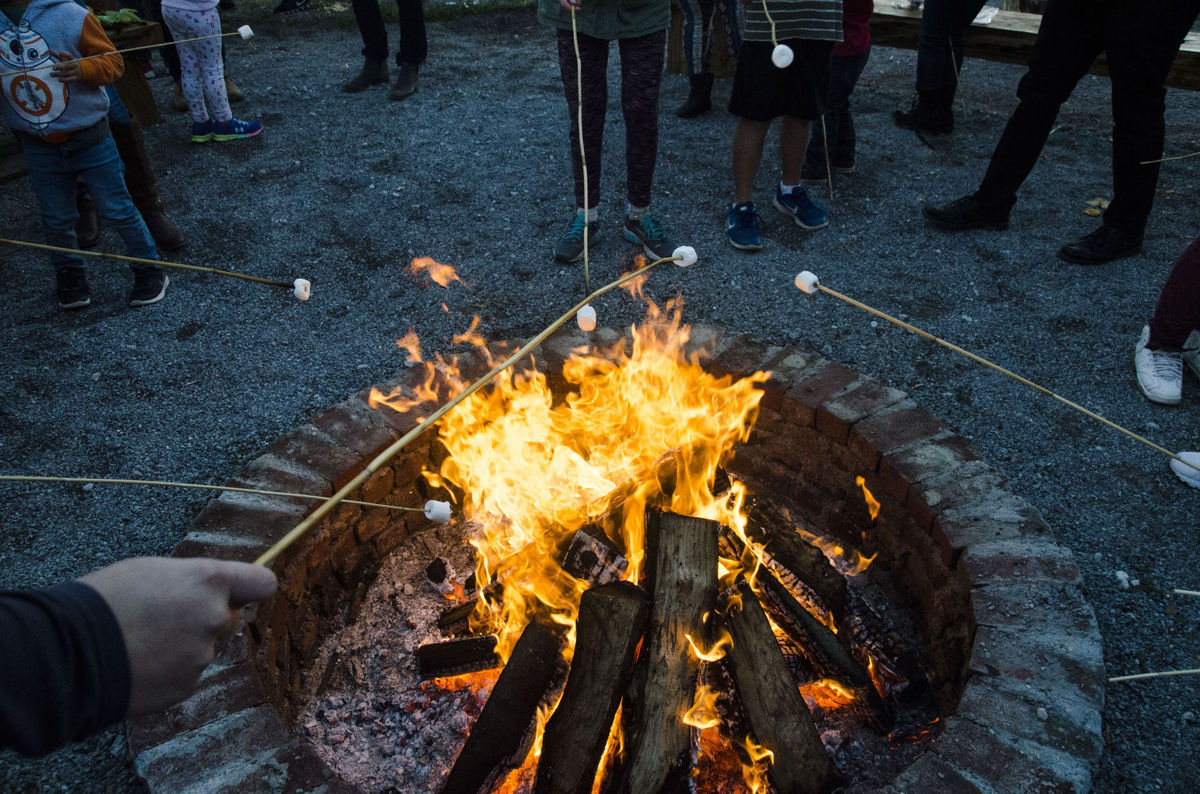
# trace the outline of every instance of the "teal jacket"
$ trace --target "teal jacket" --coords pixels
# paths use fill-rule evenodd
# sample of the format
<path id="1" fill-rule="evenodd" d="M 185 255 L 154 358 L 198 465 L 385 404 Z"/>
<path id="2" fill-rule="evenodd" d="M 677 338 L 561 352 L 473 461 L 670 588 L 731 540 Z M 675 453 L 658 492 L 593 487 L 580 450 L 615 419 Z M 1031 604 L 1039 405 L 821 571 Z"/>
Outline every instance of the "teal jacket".
<path id="1" fill-rule="evenodd" d="M 671 13 L 670 0 L 582 0 L 582 8 L 576 12 L 576 24 L 578 33 L 600 39 L 609 40 L 640 37 L 666 29 L 670 25 Z M 562 8 L 557 0 L 538 0 L 538 21 L 560 29 L 571 30 L 572 26 L 571 13 Z"/>

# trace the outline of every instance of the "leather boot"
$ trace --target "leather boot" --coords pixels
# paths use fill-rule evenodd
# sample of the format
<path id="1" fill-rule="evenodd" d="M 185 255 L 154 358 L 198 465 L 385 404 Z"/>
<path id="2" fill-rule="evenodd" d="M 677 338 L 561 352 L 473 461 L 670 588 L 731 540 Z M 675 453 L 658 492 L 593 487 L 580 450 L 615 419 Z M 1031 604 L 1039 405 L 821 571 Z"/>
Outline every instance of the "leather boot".
<path id="1" fill-rule="evenodd" d="M 156 244 L 163 250 L 172 251 L 182 248 L 186 242 L 182 231 L 165 215 L 157 193 L 156 178 L 146 152 L 141 132 L 135 122 L 118 123 L 110 121 L 110 129 L 125 168 L 126 185 L 135 205 L 141 214 Z"/>
<path id="2" fill-rule="evenodd" d="M 385 61 L 366 58 L 359 74 L 344 84 L 342 90 L 348 93 L 358 93 L 372 85 L 388 82 L 389 76 L 388 67 Z"/>
<path id="3" fill-rule="evenodd" d="M 908 111 L 894 111 L 892 115 L 895 123 L 902 128 L 933 133 L 951 133 L 953 129 L 953 115 L 951 107 L 953 96 L 952 90 L 949 102 L 944 101 L 944 91 L 919 91 Z"/>
<path id="4" fill-rule="evenodd" d="M 76 201 L 78 213 L 78 218 L 75 225 L 76 241 L 79 248 L 92 248 L 99 242 L 100 234 L 99 218 L 98 211 L 85 183 L 77 178 L 77 188 Z"/>
<path id="5" fill-rule="evenodd" d="M 403 100 L 417 91 L 418 85 L 419 65 L 414 63 L 400 63 L 400 72 L 389 94 L 389 100 Z"/>
<path id="6" fill-rule="evenodd" d="M 702 72 L 690 76 L 690 86 L 689 95 L 685 103 L 676 110 L 676 116 L 683 118 L 690 118 L 698 116 L 711 108 L 711 93 L 714 77 L 712 73 Z"/>

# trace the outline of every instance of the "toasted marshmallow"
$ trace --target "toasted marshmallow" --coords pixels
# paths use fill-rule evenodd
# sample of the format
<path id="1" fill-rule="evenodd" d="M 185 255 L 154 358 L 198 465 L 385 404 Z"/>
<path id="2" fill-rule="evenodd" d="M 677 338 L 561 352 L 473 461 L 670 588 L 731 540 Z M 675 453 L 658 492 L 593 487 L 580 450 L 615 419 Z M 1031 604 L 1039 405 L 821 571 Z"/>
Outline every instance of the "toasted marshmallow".
<path id="1" fill-rule="evenodd" d="M 795 277 L 794 282 L 796 287 L 806 293 L 811 294 L 816 293 L 819 282 L 817 275 L 809 271 L 802 271 Z"/>
<path id="2" fill-rule="evenodd" d="M 294 282 L 294 293 L 295 297 L 302 301 L 307 301 L 311 294 L 311 283 L 307 280 L 298 277 Z"/>
<path id="3" fill-rule="evenodd" d="M 579 328 L 586 332 L 591 332 L 596 328 L 597 322 L 595 309 L 589 304 L 579 310 L 576 317 Z"/>
<path id="4" fill-rule="evenodd" d="M 677 265 L 681 267 L 687 267 L 693 264 L 697 261 L 697 254 L 694 248 L 690 246 L 679 246 L 674 251 L 672 256 L 675 260 Z"/>

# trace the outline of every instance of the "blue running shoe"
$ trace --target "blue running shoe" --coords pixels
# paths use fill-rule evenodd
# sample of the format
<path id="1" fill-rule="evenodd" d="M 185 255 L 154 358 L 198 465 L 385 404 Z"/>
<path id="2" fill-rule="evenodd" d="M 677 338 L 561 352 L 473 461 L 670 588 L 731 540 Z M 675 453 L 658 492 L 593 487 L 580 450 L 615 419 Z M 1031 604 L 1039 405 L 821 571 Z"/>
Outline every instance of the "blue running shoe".
<path id="1" fill-rule="evenodd" d="M 252 137 L 261 133 L 263 129 L 262 123 L 255 121 L 243 121 L 235 118 L 225 122 L 215 122 L 213 129 L 213 139 L 217 141 L 227 141 Z"/>
<path id="2" fill-rule="evenodd" d="M 676 247 L 668 237 L 659 220 L 647 212 L 639 221 L 626 217 L 624 232 L 624 237 L 630 242 L 641 245 L 646 255 L 656 260 L 671 257 Z"/>
<path id="3" fill-rule="evenodd" d="M 762 240 L 758 225 L 758 216 L 753 201 L 734 205 L 728 212 L 727 219 L 727 235 L 732 246 L 739 250 L 750 251 L 759 251 L 762 247 Z"/>
<path id="4" fill-rule="evenodd" d="M 803 188 L 795 187 L 790 194 L 784 194 L 778 187 L 774 202 L 774 206 L 781 212 L 794 218 L 796 224 L 806 230 L 816 230 L 828 226 L 828 219 L 826 213 L 821 207 L 810 200 Z"/>
<path id="5" fill-rule="evenodd" d="M 192 134 L 191 141 L 198 143 L 210 142 L 214 138 L 213 124 L 209 119 L 203 122 L 192 122 Z"/>

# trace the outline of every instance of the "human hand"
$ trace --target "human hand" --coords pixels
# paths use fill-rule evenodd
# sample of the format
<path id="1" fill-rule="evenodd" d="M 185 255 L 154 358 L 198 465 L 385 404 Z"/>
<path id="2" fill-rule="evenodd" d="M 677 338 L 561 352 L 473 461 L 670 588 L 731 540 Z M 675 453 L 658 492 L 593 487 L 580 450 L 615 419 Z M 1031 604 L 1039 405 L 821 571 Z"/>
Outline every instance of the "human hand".
<path id="1" fill-rule="evenodd" d="M 214 645 L 219 636 L 237 628 L 239 607 L 267 598 L 276 588 L 276 577 L 270 569 L 247 563 L 202 559 L 139 558 L 124 560 L 79 578 L 99 592 L 113 612 L 123 635 L 131 669 L 131 691 L 128 717 L 159 710 L 180 701 L 192 692 L 203 670 L 214 659 Z"/>
<path id="2" fill-rule="evenodd" d="M 569 11 L 577 11 L 581 9 L 582 5 L 582 0 L 559 0 L 560 6 Z"/>
<path id="3" fill-rule="evenodd" d="M 51 75 L 62 82 L 67 83 L 77 81 L 82 78 L 82 69 L 78 61 L 77 62 L 69 52 L 59 52 L 51 50 L 51 54 L 60 61 L 51 67 Z"/>

